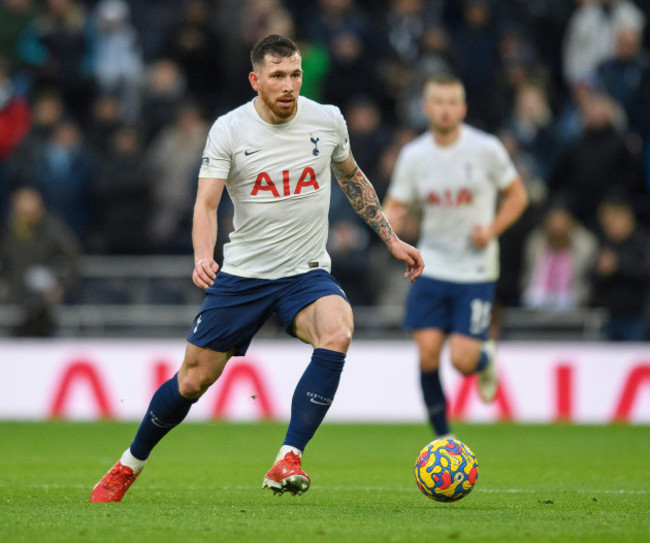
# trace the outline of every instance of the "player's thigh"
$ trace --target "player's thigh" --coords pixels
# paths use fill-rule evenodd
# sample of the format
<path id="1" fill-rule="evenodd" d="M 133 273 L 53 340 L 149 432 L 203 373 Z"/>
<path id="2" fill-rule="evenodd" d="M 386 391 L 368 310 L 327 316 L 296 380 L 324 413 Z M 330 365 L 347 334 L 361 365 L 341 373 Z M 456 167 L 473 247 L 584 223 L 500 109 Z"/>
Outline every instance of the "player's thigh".
<path id="1" fill-rule="evenodd" d="M 443 330 L 435 328 L 425 328 L 412 331 L 412 336 L 417 344 L 420 364 L 421 369 L 426 372 L 436 370 L 439 366 L 440 356 L 446 335 Z"/>
<path id="2" fill-rule="evenodd" d="M 234 349 L 227 352 L 221 352 L 187 343 L 186 351 L 184 359 L 178 374 L 179 389 L 182 395 L 188 398 L 197 398 L 205 392 L 219 377 L 223 371 L 227 362 L 234 353 Z"/>
<path id="3" fill-rule="evenodd" d="M 450 351 L 450 356 L 453 366 L 465 375 L 469 375 L 475 371 L 483 342 L 481 339 L 461 334 L 453 333 L 450 337 L 449 343 Z"/>
<path id="4" fill-rule="evenodd" d="M 299 311 L 293 322 L 293 330 L 295 335 L 303 341 L 310 344 L 315 348 L 324 348 L 340 352 L 347 352 L 354 328 L 352 308 L 344 297 L 336 294 L 332 294 L 319 298 Z"/>
<path id="5" fill-rule="evenodd" d="M 240 277 L 218 272 L 214 286 L 207 290 L 204 300 L 187 337 L 187 341 L 195 346 L 225 353 L 234 348 L 236 356 L 244 356 L 253 337 L 272 313 L 273 309 L 273 301 L 277 295 L 277 288 L 273 282 Z"/>

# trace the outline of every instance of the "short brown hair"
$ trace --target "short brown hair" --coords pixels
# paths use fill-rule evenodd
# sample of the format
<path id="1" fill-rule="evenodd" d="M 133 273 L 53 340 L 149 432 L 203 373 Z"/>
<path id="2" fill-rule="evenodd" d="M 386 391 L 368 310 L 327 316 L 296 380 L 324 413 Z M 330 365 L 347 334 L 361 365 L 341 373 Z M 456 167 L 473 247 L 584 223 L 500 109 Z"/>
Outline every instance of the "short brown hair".
<path id="1" fill-rule="evenodd" d="M 293 56 L 300 53 L 298 46 L 294 41 L 286 37 L 278 35 L 269 35 L 257 41 L 254 45 L 251 51 L 251 62 L 254 70 L 259 65 L 263 64 L 265 56 L 268 54 L 276 58 L 281 59 Z"/>
<path id="2" fill-rule="evenodd" d="M 442 73 L 437 73 L 430 76 L 426 79 L 423 89 L 426 91 L 430 86 L 437 85 L 447 86 L 448 85 L 455 85 L 459 86 L 462 90 L 463 100 L 465 99 L 465 87 L 462 81 L 459 77 L 452 73 L 446 72 L 440 72 Z"/>

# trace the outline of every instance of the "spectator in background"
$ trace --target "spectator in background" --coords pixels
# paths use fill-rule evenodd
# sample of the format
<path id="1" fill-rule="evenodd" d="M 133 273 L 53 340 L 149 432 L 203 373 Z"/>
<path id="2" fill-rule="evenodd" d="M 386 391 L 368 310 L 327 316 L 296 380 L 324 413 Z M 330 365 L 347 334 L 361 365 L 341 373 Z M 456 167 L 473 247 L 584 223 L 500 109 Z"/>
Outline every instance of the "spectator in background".
<path id="1" fill-rule="evenodd" d="M 35 169 L 43 154 L 45 146 L 51 135 L 54 128 L 62 121 L 64 114 L 64 106 L 60 95 L 54 91 L 44 91 L 34 97 L 31 108 L 31 126 L 29 131 L 13 154 L 8 164 L 12 186 L 19 186 L 28 184 L 36 176 Z"/>
<path id="2" fill-rule="evenodd" d="M 581 137 L 584 129 L 585 120 L 583 112 L 587 110 L 588 103 L 594 93 L 603 93 L 602 86 L 595 76 L 590 77 L 586 77 L 573 83 L 569 89 L 568 95 L 564 99 L 555 123 L 556 147 L 560 150 L 571 144 L 580 137 Z"/>
<path id="3" fill-rule="evenodd" d="M 94 100 L 92 104 L 90 117 L 85 125 L 88 144 L 92 147 L 94 151 L 100 154 L 108 153 L 110 148 L 113 136 L 115 132 L 123 123 L 121 103 L 119 99 L 114 95 L 110 94 L 100 94 Z"/>
<path id="4" fill-rule="evenodd" d="M 506 128 L 517 140 L 522 149 L 533 157 L 539 169 L 539 174 L 542 178 L 546 179 L 553 161 L 554 143 L 553 116 L 545 89 L 539 84 L 530 82 L 521 86 L 516 92 L 513 110 L 509 119 L 506 124 Z"/>
<path id="5" fill-rule="evenodd" d="M 132 13 L 132 18 L 136 27 L 143 52 L 144 63 L 149 63 L 164 57 L 166 43 L 172 29 L 178 20 L 179 14 L 186 4 L 186 0 L 128 0 Z"/>
<path id="6" fill-rule="evenodd" d="M 390 142 L 391 136 L 390 132 L 382 121 L 382 115 L 378 105 L 374 99 L 369 96 L 357 96 L 349 100 L 345 112 L 351 144 L 355 150 L 355 158 L 360 167 L 374 179 L 382 149 Z M 383 194 L 377 196 L 382 198 Z"/>
<path id="7" fill-rule="evenodd" d="M 545 64 L 540 61 L 537 45 L 527 33 L 530 29 L 524 26 L 509 24 L 500 29 L 498 45 L 499 57 L 499 68 L 495 76 L 495 87 L 493 91 L 493 117 L 500 119 L 507 119 L 516 107 L 517 97 L 525 87 L 539 87 L 544 95 L 544 101 L 550 104 L 553 89 L 551 77 Z"/>
<path id="8" fill-rule="evenodd" d="M 158 135 L 162 128 L 172 123 L 177 115 L 178 107 L 182 100 L 186 89 L 186 80 L 178 65 L 174 61 L 167 59 L 163 59 L 153 62 L 147 69 L 142 107 L 142 116 L 144 128 L 144 140 L 147 145 Z"/>
<path id="9" fill-rule="evenodd" d="M 371 39 L 370 21 L 365 11 L 359 8 L 355 0 L 319 0 L 317 8 L 307 17 L 304 30 L 307 40 L 325 44 L 328 50 L 330 70 L 328 76 L 324 81 L 323 98 L 325 102 L 340 106 L 346 103 L 350 96 L 357 94 L 377 94 L 378 88 L 374 63 L 370 61 L 369 56 L 372 47 L 378 48 L 378 44 Z"/>
<path id="10" fill-rule="evenodd" d="M 193 0 L 185 7 L 180 19 L 171 31 L 166 49 L 168 57 L 176 62 L 186 75 L 187 79 L 187 90 L 196 101 L 207 111 L 213 111 L 226 100 L 222 81 L 225 68 L 225 61 L 217 51 L 224 51 L 221 41 L 212 24 L 212 11 L 209 4 L 204 0 Z"/>
<path id="11" fill-rule="evenodd" d="M 54 214 L 58 215 L 83 243 L 87 243 L 94 212 L 94 202 L 92 197 L 95 172 L 95 159 L 85 142 L 78 125 L 70 120 L 64 120 L 54 127 L 50 137 L 37 157 L 33 170 L 33 177 L 27 182 L 42 193 L 47 209 Z"/>
<path id="12" fill-rule="evenodd" d="M 330 72 L 324 83 L 323 97 L 326 102 L 334 104 L 344 104 L 348 97 L 356 93 L 367 94 L 376 93 L 377 81 L 374 66 L 368 59 L 369 50 L 361 34 L 353 31 L 342 31 L 331 38 L 329 44 Z"/>
<path id="13" fill-rule="evenodd" d="M 388 64 L 390 70 L 386 72 L 389 78 L 388 84 L 390 85 L 389 95 L 395 98 L 398 122 L 405 124 L 418 131 L 425 131 L 428 125 L 428 120 L 422 111 L 422 88 L 427 78 L 440 73 L 455 73 L 458 63 L 448 33 L 442 26 L 432 26 L 424 30 L 421 39 L 421 51 L 418 59 L 412 68 L 400 62 Z"/>
<path id="14" fill-rule="evenodd" d="M 531 232 L 526 241 L 523 272 L 521 280 L 522 300 L 524 307 L 555 310 L 567 310 L 585 306 L 589 302 L 590 288 L 590 275 L 597 255 L 598 244 L 596 236 L 581 225 L 566 207 L 560 204 L 554 204 L 546 211 L 542 224 Z"/>
<path id="15" fill-rule="evenodd" d="M 150 235 L 155 248 L 164 253 L 186 252 L 191 250 L 191 222 L 196 186 L 196 178 L 209 127 L 194 104 L 186 104 L 181 107 L 173 124 L 163 129 L 146 152 L 147 174 L 151 182 L 153 203 L 153 212 Z"/>
<path id="16" fill-rule="evenodd" d="M 389 5 L 385 18 L 385 32 L 391 58 L 400 63 L 414 66 L 421 54 L 421 45 L 428 29 L 439 26 L 441 14 L 440 6 L 423 0 L 390 0 Z"/>
<path id="17" fill-rule="evenodd" d="M 150 218 L 150 186 L 143 158 L 142 142 L 138 130 L 131 126 L 120 126 L 113 134 L 110 145 L 99 166 L 94 191 L 97 209 L 93 231 L 92 251 L 102 254 L 145 254 L 151 251 L 150 240 L 147 229 Z"/>
<path id="18" fill-rule="evenodd" d="M 645 17 L 639 8 L 630 0 L 591 0 L 579 6 L 572 15 L 564 36 L 563 63 L 564 78 L 567 84 L 571 86 L 586 77 L 593 76 L 599 64 L 613 57 L 616 47 L 616 34 L 622 28 L 631 29 L 642 34 L 645 23 Z"/>
<path id="19" fill-rule="evenodd" d="M 62 95 L 65 105 L 83 117 L 87 112 L 86 108 L 93 93 L 93 86 L 90 41 L 86 31 L 87 20 L 83 6 L 73 0 L 48 0 L 45 11 L 27 27 L 20 38 L 19 49 L 21 60 L 26 63 L 32 73 L 33 81 L 37 89 L 53 87 Z"/>
<path id="20" fill-rule="evenodd" d="M 23 320 L 13 333 L 17 336 L 53 336 L 56 331 L 55 308 L 74 287 L 78 273 L 79 244 L 72 233 L 61 221 L 47 213 L 40 193 L 32 188 L 20 188 L 12 195 L 10 219 L 0 237 L 0 302 L 19 305 L 24 313 Z"/>
<path id="21" fill-rule="evenodd" d="M 606 194 L 613 188 L 617 188 L 636 193 L 640 184 L 640 156 L 635 154 L 627 147 L 625 139 L 616 127 L 617 119 L 617 106 L 608 95 L 593 92 L 585 102 L 583 111 L 584 119 L 584 130 L 582 136 L 564 151 L 551 180 L 552 194 L 566 196 L 569 207 L 581 222 L 591 229 L 596 229 L 596 209 Z"/>
<path id="22" fill-rule="evenodd" d="M 647 324 L 644 320 L 650 287 L 650 237 L 638 227 L 633 209 L 627 199 L 617 194 L 605 199 L 598 208 L 598 217 L 602 234 L 600 249 L 593 274 L 594 288 L 594 305 L 607 308 L 611 316 L 606 329 L 607 339 L 614 341 L 644 341 L 647 337 Z"/>
<path id="23" fill-rule="evenodd" d="M 17 45 L 19 37 L 25 28 L 31 23 L 38 13 L 38 8 L 36 4 L 33 0 L 6 0 L 0 4 L 0 58 L 5 58 L 9 63 L 12 68 L 16 68 L 18 63 L 18 56 Z"/>
<path id="24" fill-rule="evenodd" d="M 276 11 L 283 9 L 283 4 L 281 0 L 245 0 L 241 9 L 241 36 L 245 45 L 254 44 L 267 30 L 268 21 Z"/>
<path id="25" fill-rule="evenodd" d="M 102 0 L 95 8 L 95 27 L 93 46 L 94 74 L 101 94 L 111 94 L 119 100 L 122 120 L 129 122 L 134 122 L 138 120 L 140 112 L 141 89 L 143 66 L 142 56 L 136 32 L 130 21 L 130 12 L 129 5 L 123 0 Z"/>
<path id="26" fill-rule="evenodd" d="M 599 64 L 597 68 L 598 77 L 605 91 L 614 99 L 623 106 L 630 122 L 633 127 L 637 128 L 634 116 L 635 101 L 640 92 L 644 78 L 650 67 L 647 53 L 642 48 L 642 31 L 636 28 L 624 27 L 618 30 L 616 36 L 616 47 L 614 57 Z"/>
<path id="27" fill-rule="evenodd" d="M 416 67 L 417 70 L 422 71 L 430 75 L 437 73 L 446 73 L 454 71 L 458 63 L 455 53 L 452 48 L 452 43 L 449 34 L 442 25 L 437 25 L 426 28 L 421 38 L 421 52 Z"/>
<path id="28" fill-rule="evenodd" d="M 498 34 L 494 19 L 493 4 L 488 0 L 462 0 L 462 21 L 453 38 L 453 44 L 459 59 L 459 76 L 464 81 L 467 93 L 468 113 L 468 123 L 490 131 L 498 128 L 493 109 L 494 97 L 490 90 L 494 88 L 494 75 L 497 71 L 499 65 L 498 44 Z"/>
<path id="29" fill-rule="evenodd" d="M 12 183 L 8 163 L 10 158 L 26 135 L 30 126 L 30 111 L 26 100 L 14 93 L 8 65 L 0 58 L 0 222 L 4 217 L 6 211 L 5 207 L 11 188 Z"/>

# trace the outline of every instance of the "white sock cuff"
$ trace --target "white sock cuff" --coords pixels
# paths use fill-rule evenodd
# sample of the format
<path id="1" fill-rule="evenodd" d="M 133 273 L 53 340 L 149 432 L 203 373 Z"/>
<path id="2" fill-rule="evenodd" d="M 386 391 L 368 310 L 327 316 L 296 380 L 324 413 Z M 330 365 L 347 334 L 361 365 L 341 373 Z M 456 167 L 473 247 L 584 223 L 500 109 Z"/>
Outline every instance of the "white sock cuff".
<path id="1" fill-rule="evenodd" d="M 133 456 L 128 447 L 121 456 L 120 463 L 132 469 L 134 473 L 140 473 L 146 464 L 146 460 L 141 460 Z"/>
<path id="2" fill-rule="evenodd" d="M 278 454 L 276 458 L 276 462 L 277 461 L 283 458 L 287 453 L 292 452 L 300 457 L 302 456 L 302 450 L 299 449 L 295 447 L 288 445 L 282 445 Z"/>

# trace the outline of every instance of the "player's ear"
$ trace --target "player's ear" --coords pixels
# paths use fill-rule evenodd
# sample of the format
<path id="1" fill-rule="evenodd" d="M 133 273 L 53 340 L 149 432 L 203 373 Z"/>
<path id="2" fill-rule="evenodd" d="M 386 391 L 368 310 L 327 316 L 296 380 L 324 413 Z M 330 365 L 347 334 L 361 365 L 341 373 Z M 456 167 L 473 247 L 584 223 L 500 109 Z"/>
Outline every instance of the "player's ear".
<path id="1" fill-rule="evenodd" d="M 249 74 L 249 81 L 253 89 L 253 90 L 258 91 L 259 89 L 259 80 L 258 75 L 255 71 L 251 71 Z"/>

